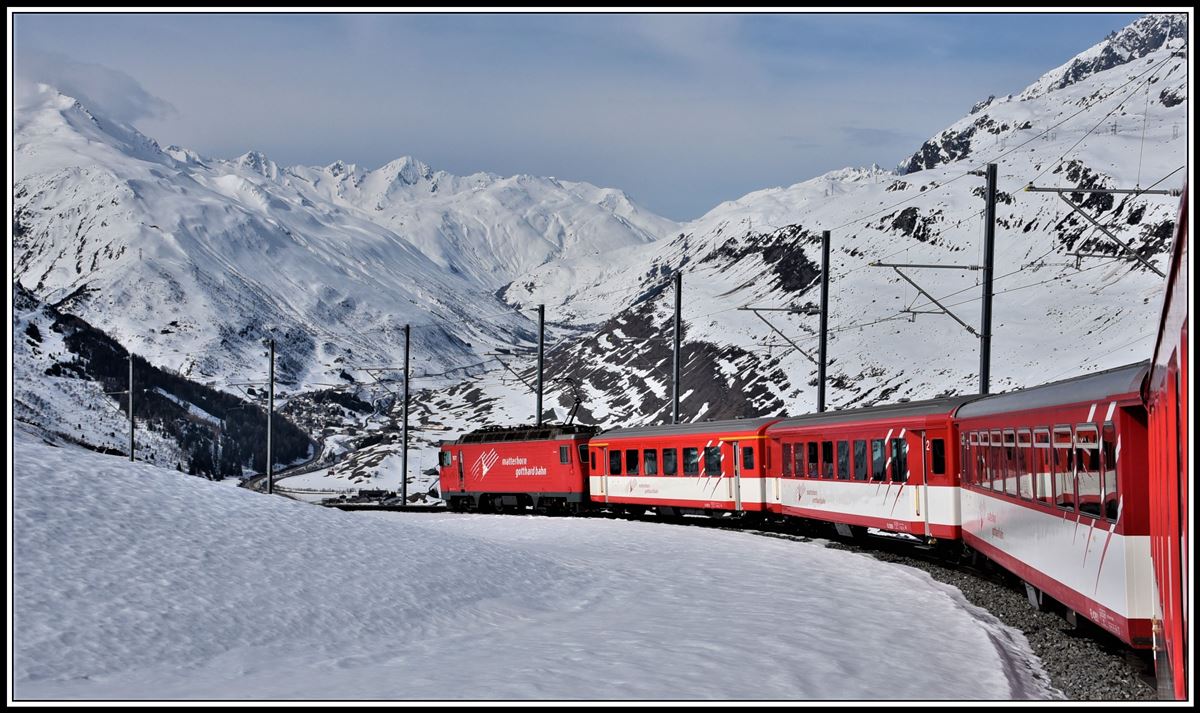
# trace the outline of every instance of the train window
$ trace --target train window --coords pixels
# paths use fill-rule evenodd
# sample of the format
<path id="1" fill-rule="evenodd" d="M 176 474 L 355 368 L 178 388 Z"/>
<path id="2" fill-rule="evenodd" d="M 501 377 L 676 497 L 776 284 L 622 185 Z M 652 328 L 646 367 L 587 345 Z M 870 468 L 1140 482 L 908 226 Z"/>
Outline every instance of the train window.
<path id="1" fill-rule="evenodd" d="M 792 446 L 789 442 L 782 444 L 782 475 L 785 477 L 789 477 L 793 475 L 793 461 Z"/>
<path id="2" fill-rule="evenodd" d="M 834 450 L 832 441 L 823 441 L 821 444 L 821 454 L 822 458 L 821 473 L 821 477 L 825 479 L 833 479 L 834 475 Z"/>
<path id="3" fill-rule="evenodd" d="M 1054 499 L 1051 482 L 1052 475 L 1050 433 L 1048 429 L 1039 429 L 1034 431 L 1033 488 L 1033 498 L 1048 505 L 1054 505 Z"/>
<path id="4" fill-rule="evenodd" d="M 793 461 L 793 470 L 795 477 L 799 478 L 804 477 L 804 462 L 805 448 L 804 443 L 795 443 L 793 449 L 792 455 Z"/>
<path id="5" fill-rule="evenodd" d="M 850 453 L 848 441 L 837 441 L 837 478 L 841 480 L 850 480 Z"/>
<path id="6" fill-rule="evenodd" d="M 869 461 L 867 455 L 867 440 L 854 440 L 854 479 L 860 481 L 866 481 L 868 478 L 868 473 Z"/>
<path id="7" fill-rule="evenodd" d="M 808 443 L 807 456 L 808 454 L 808 464 L 806 473 L 806 477 L 811 478 L 816 478 L 820 477 L 819 468 L 819 445 L 816 441 Z"/>
<path id="8" fill-rule="evenodd" d="M 696 448 L 683 448 L 683 467 L 684 475 L 699 475 L 699 450 Z"/>
<path id="9" fill-rule="evenodd" d="M 1102 457 L 1104 504 L 1104 518 L 1116 522 L 1118 507 L 1116 441 L 1115 427 L 1111 421 L 1104 424 L 1102 435 Z"/>
<path id="10" fill-rule="evenodd" d="M 704 467 L 706 476 L 722 476 L 721 459 L 721 450 L 720 446 L 708 446 L 704 448 Z"/>
<path id="11" fill-rule="evenodd" d="M 871 442 L 872 456 L 872 481 L 882 481 L 886 480 L 886 466 L 885 443 L 883 439 L 873 439 Z"/>
<path id="12" fill-rule="evenodd" d="M 643 451 L 644 461 L 644 466 L 643 470 L 645 475 L 650 476 L 658 475 L 658 452 L 654 449 L 647 449 Z"/>
<path id="13" fill-rule="evenodd" d="M 972 448 L 972 468 L 975 486 L 984 487 L 989 487 L 986 457 L 987 451 L 987 447 L 978 441 Z"/>
<path id="14" fill-rule="evenodd" d="M 754 470 L 754 451 L 752 446 L 742 446 L 742 466 L 744 470 Z"/>
<path id="15" fill-rule="evenodd" d="M 621 475 L 621 454 L 620 450 L 613 450 L 609 451 L 609 475 Z"/>
<path id="16" fill-rule="evenodd" d="M 945 474 L 946 467 L 945 466 L 945 439 L 937 438 L 931 440 L 931 466 L 933 474 L 941 475 Z"/>
<path id="17" fill-rule="evenodd" d="M 569 446 L 559 446 L 560 463 L 565 464 L 570 464 L 570 450 Z"/>
<path id="18" fill-rule="evenodd" d="M 444 467 L 452 465 L 452 457 L 450 451 L 441 451 L 439 455 L 440 459 L 440 465 Z"/>
<path id="19" fill-rule="evenodd" d="M 977 434 L 977 444 L 974 448 L 974 468 L 976 476 L 976 484 L 981 487 L 991 489 L 991 484 L 988 435 L 985 431 Z"/>
<path id="20" fill-rule="evenodd" d="M 908 478 L 907 463 L 907 441 L 903 438 L 892 439 L 892 445 L 891 478 L 892 482 L 906 482 Z"/>
<path id="21" fill-rule="evenodd" d="M 588 462 L 588 452 L 587 445 L 581 442 L 578 446 L 579 460 L 581 467 Z"/>
<path id="22" fill-rule="evenodd" d="M 1011 496 L 1018 496 L 1018 479 L 1020 475 L 1020 470 L 1018 466 L 1018 457 L 1015 439 L 1015 432 L 1011 429 L 1006 429 L 1004 433 L 1004 457 L 1005 493 Z"/>
<path id="23" fill-rule="evenodd" d="M 630 449 L 625 451 L 626 475 L 634 476 L 638 475 L 639 469 L 639 458 L 640 454 L 637 449 Z"/>
<path id="24" fill-rule="evenodd" d="M 677 475 L 677 450 L 673 448 L 668 449 L 663 449 L 662 453 L 663 469 L 664 476 L 673 476 Z"/>
<path id="25" fill-rule="evenodd" d="M 596 455 L 594 451 L 590 453 L 590 471 L 595 472 L 597 467 L 596 460 Z"/>
<path id="26" fill-rule="evenodd" d="M 1058 506 L 1069 511 L 1075 511 L 1075 485 L 1074 468 L 1072 454 L 1072 434 L 1069 426 L 1055 428 L 1053 435 L 1054 469 L 1054 487 L 1055 501 Z"/>
<path id="27" fill-rule="evenodd" d="M 988 460 L 991 488 L 998 492 L 1004 492 L 1005 469 L 1003 459 L 1003 438 L 1001 430 L 992 430 L 990 433 L 988 455 Z"/>
<path id="28" fill-rule="evenodd" d="M 966 483 L 978 484 L 980 474 L 978 468 L 977 458 L 978 452 L 978 433 L 972 432 L 963 437 L 964 443 L 961 468 L 963 473 L 963 481 Z"/>
<path id="29" fill-rule="evenodd" d="M 973 447 L 974 468 L 976 480 L 976 485 L 986 488 L 990 488 L 990 479 L 988 468 L 988 448 L 987 443 L 988 439 L 987 432 L 976 432 L 977 445 Z"/>
<path id="30" fill-rule="evenodd" d="M 1033 499 L 1033 478 L 1032 467 L 1034 462 L 1031 451 L 1032 445 L 1032 438 L 1030 429 L 1022 429 L 1017 431 L 1017 471 L 1019 479 L 1019 496 L 1027 501 Z"/>
<path id="31" fill-rule="evenodd" d="M 1093 424 L 1081 424 L 1076 427 L 1075 444 L 1076 487 L 1077 506 L 1080 512 L 1097 517 L 1102 516 L 1103 496 L 1102 474 L 1100 468 L 1100 454 L 1098 428 Z"/>

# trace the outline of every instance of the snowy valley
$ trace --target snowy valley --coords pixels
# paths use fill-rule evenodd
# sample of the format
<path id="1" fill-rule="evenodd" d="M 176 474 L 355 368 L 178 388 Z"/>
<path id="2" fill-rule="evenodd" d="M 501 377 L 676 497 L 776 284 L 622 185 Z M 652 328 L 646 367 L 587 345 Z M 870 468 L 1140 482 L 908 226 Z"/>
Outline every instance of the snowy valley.
<path id="1" fill-rule="evenodd" d="M 238 382 L 265 379 L 264 339 L 276 339 L 279 397 L 298 414 L 332 389 L 370 407 L 370 412 L 341 410 L 307 420 L 309 434 L 339 451 L 336 464 L 305 482 L 392 489 L 398 485 L 398 365 L 403 361 L 403 325 L 412 324 L 414 388 L 410 479 L 433 467 L 435 443 L 483 424 L 533 421 L 534 307 L 545 303 L 548 324 L 546 417 L 561 421 L 578 401 L 576 420 L 604 425 L 664 422 L 670 410 L 672 275 L 682 270 L 684 295 L 682 410 L 684 420 L 808 412 L 815 405 L 815 353 L 817 316 L 772 311 L 769 326 L 747 306 L 810 309 L 817 304 L 821 230 L 832 231 L 829 402 L 836 408 L 977 390 L 978 339 L 946 315 L 925 314 L 932 306 L 896 273 L 871 261 L 979 265 L 982 239 L 982 178 L 971 173 L 994 161 L 1000 168 L 991 390 L 995 392 L 1146 359 L 1161 298 L 1161 277 L 1134 261 L 1052 194 L 1024 192 L 1025 186 L 1180 188 L 1187 158 L 1186 25 L 1165 15 L 1146 16 L 1039 78 L 1018 94 L 986 98 L 892 169 L 850 168 L 723 203 L 682 225 L 644 210 L 621 191 L 555 178 L 450 175 L 405 156 L 372 171 L 340 162 L 323 167 L 282 167 L 255 151 L 227 161 L 159 144 L 44 85 L 25 89 L 16 100 L 14 278 L 37 298 L 93 324 L 154 365 L 234 394 Z M 1156 195 L 1114 196 L 1081 192 L 1072 196 L 1152 263 L 1162 266 L 1179 199 Z M 978 324 L 979 271 L 917 269 L 907 271 L 968 324 Z M 35 373 L 25 387 L 31 395 L 55 388 Z"/>

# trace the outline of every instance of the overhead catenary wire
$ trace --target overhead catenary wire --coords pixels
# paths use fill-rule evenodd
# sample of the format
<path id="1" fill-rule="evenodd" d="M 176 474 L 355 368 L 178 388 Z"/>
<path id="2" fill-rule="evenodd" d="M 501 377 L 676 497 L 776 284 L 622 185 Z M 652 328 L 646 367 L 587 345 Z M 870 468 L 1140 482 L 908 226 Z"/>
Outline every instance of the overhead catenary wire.
<path id="1" fill-rule="evenodd" d="M 919 198 L 926 197 L 940 191 L 949 185 L 971 174 L 988 163 L 994 163 L 1046 135 L 1082 114 L 1103 103 L 1146 75 L 1154 72 L 1145 82 L 1147 87 L 1155 74 L 1171 63 L 1165 62 L 1153 64 L 1147 69 L 1132 77 L 1098 101 L 1087 105 L 1024 141 L 991 157 L 975 161 L 968 170 L 926 191 L 916 193 L 858 218 L 852 219 L 833 228 L 834 231 L 862 222 Z M 1059 165 L 1066 156 L 1077 147 L 1110 116 L 1122 107 L 1129 98 L 1136 94 L 1141 85 L 1139 84 L 1114 107 L 1107 112 L 1098 122 L 1060 156 L 1057 161 L 1047 165 L 1039 174 L 1024 185 L 1031 185 L 1052 168 Z M 904 253 L 917 245 L 911 244 L 906 247 L 877 259 L 882 260 Z M 867 267 L 863 265 L 840 274 L 839 277 L 845 277 Z"/>
<path id="2" fill-rule="evenodd" d="M 227 354 L 229 352 L 219 352 L 215 349 L 207 350 L 171 350 L 171 354 L 194 357 L 210 354 L 215 355 L 219 353 Z M 473 319 L 471 324 L 488 324 L 485 319 L 491 317 L 523 317 L 524 315 L 520 312 L 505 312 L 488 315 L 479 315 L 477 319 Z M 432 327 L 445 328 L 452 324 L 451 319 L 442 317 L 435 321 L 421 324 L 411 325 L 415 328 L 421 327 L 422 328 Z M 359 333 L 359 335 L 366 334 L 372 334 L 381 332 L 398 331 L 402 328 L 398 325 L 381 325 L 381 326 Z M 667 338 L 655 337 L 651 337 L 639 339 L 632 337 L 618 337 L 614 335 L 608 335 L 608 338 L 616 340 L 637 341 L 667 341 Z M 323 335 L 335 341 L 342 341 L 347 339 L 347 335 L 340 335 L 326 330 L 314 329 L 314 333 Z M 911 199 L 906 199 L 874 213 L 870 215 L 860 219 L 846 223 L 839 227 L 845 227 L 861 220 L 867 220 L 890 208 L 906 203 Z M 1040 282 L 1013 288 L 1009 290 L 1002 290 L 996 294 L 1002 294 L 1016 290 L 1034 286 L 1038 284 L 1043 284 L 1064 277 L 1068 277 L 1071 275 L 1062 275 Z M 727 309 L 716 310 L 703 315 L 700 315 L 692 318 L 693 321 L 710 317 L 737 309 L 735 306 Z M 578 343 L 579 338 L 563 340 L 549 349 L 547 353 L 553 352 L 563 347 L 573 343 Z M 470 368 L 474 366 L 482 366 L 487 364 L 490 360 L 476 364 L 459 366 L 453 368 L 442 374 L 443 375 L 464 369 Z M 828 331 L 835 332 L 855 328 L 860 325 L 850 324 L 848 325 L 838 325 L 833 327 Z M 1059 164 L 1070 150 L 1078 146 L 1091 133 L 1096 129 L 1095 125 L 1087 134 L 1073 145 L 1059 160 Z M 969 174 L 969 172 L 942 183 L 937 187 L 940 189 Z M 997 280 L 1018 273 L 1025 268 L 1021 268 L 996 278 Z M 1105 115 L 1105 119 L 1122 106 L 1129 97 L 1127 96 L 1123 102 Z M 1142 157 L 1140 152 L 1139 157 L 1138 182 L 1140 188 L 1140 183 L 1141 165 Z M 967 290 L 972 289 L 972 287 L 968 287 L 949 294 L 949 296 L 957 295 Z M 884 321 L 889 321 L 899 318 L 889 317 L 870 323 L 878 323 Z M 1017 146 L 999 155 L 1003 156 L 1020 148 L 1020 146 Z M 1112 92 L 1101 101 L 1105 101 L 1121 90 L 1119 89 Z M 916 246 L 911 244 L 909 247 L 891 254 L 892 256 Z M 1143 145 L 1144 147 L 1145 128 L 1147 119 L 1144 116 L 1143 137 Z M 1077 115 L 1081 112 L 1077 112 L 1069 118 L 1054 126 L 1058 126 Z M 977 298 L 963 302 L 958 302 L 954 304 L 964 304 L 972 301 L 976 301 Z M 510 323 L 498 322 L 494 324 L 499 324 L 505 326 L 511 326 Z M 440 375 L 422 375 L 421 378 L 426 378 Z M 914 199 L 922 195 L 928 195 L 928 193 L 916 195 L 910 198 Z M 1147 106 L 1148 104 L 1149 86 L 1147 83 Z M 1160 69 L 1168 64 L 1164 62 L 1157 68 Z M 1028 140 L 1020 145 L 1023 146 L 1030 142 Z M 1038 176 L 1044 175 L 1045 171 L 1044 169 Z M 915 298 L 909 306 L 916 303 Z M 1104 119 L 1096 125 L 1098 126 L 1102 124 Z M 1136 94 L 1136 89 L 1129 95 Z M 1086 192 L 1086 189 L 1082 189 L 1081 192 Z M 1045 131 L 1038 136 L 1046 134 Z M 1128 85 L 1128 81 L 1127 83 L 1121 89 Z M 415 374 L 413 378 L 417 378 Z M 1157 185 L 1157 182 L 1152 185 Z"/>
<path id="3" fill-rule="evenodd" d="M 1033 185 L 1053 167 L 1060 165 L 1065 158 L 1081 144 L 1114 113 L 1123 107 L 1130 98 L 1136 94 L 1141 85 L 1137 85 L 1115 106 L 1105 114 L 1078 140 L 1064 151 L 1054 163 L 1048 164 L 1031 180 L 1026 185 Z M 1133 77 L 1118 89 L 1108 95 L 1105 100 L 1123 89 L 1131 83 L 1148 74 L 1152 75 L 1145 80 L 1145 85 L 1149 85 L 1156 74 L 1171 63 L 1165 62 L 1151 64 L 1150 68 Z"/>
<path id="4" fill-rule="evenodd" d="M 1148 84 L 1145 89 L 1146 99 L 1141 138 L 1139 149 L 1138 172 L 1135 187 L 1140 187 L 1140 180 L 1142 169 L 1145 140 L 1150 108 L 1150 88 Z"/>

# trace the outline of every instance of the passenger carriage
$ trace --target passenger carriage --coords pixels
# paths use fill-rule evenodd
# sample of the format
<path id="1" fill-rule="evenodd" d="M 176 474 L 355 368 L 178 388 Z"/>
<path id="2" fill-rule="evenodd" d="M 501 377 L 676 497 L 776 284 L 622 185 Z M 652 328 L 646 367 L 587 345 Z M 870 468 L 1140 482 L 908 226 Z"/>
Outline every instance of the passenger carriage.
<path id="1" fill-rule="evenodd" d="M 1040 604 L 1044 593 L 1136 647 L 1149 647 L 1152 611 L 1146 460 L 1146 414 L 1139 391 L 1148 367 L 1142 363 L 981 399 L 962 405 L 956 416 L 962 472 L 961 513 L 964 543 L 1025 580 L 1032 603 Z"/>
<path id="2" fill-rule="evenodd" d="M 591 442 L 591 475 L 590 492 L 593 503 L 615 510 L 641 512 L 653 507 L 663 514 L 734 514 L 763 512 L 767 502 L 766 428 L 777 418 L 750 419 L 613 429 L 597 435 Z"/>
<path id="3" fill-rule="evenodd" d="M 951 420 L 957 407 L 977 397 L 963 396 L 822 413 L 781 420 L 767 429 L 773 468 L 768 509 L 787 515 L 834 523 L 844 535 L 854 527 L 868 527 L 930 539 L 958 539 L 960 522 L 957 496 L 958 468 Z"/>

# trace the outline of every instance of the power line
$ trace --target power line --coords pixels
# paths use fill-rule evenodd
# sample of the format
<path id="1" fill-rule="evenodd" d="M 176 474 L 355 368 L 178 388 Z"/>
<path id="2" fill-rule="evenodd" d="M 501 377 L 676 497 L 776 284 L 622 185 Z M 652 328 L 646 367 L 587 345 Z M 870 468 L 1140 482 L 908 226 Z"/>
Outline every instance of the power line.
<path id="1" fill-rule="evenodd" d="M 1067 149 L 1053 164 L 1049 164 L 1025 185 L 1032 185 L 1053 167 L 1060 165 L 1062 161 L 1112 115 L 1124 105 L 1128 99 L 1135 95 L 1139 87 L 1136 87 L 1111 109 L 1078 140 Z M 1137 75 L 1129 80 L 1119 88 L 1108 95 L 1106 100 L 1120 91 L 1133 82 L 1149 73 L 1154 72 L 1146 80 L 1147 87 L 1155 74 L 1171 63 L 1163 62 L 1156 65 L 1151 64 L 1150 68 Z"/>
<path id="2" fill-rule="evenodd" d="M 864 216 L 846 222 L 832 229 L 837 230 L 868 220 L 880 214 L 924 196 L 929 196 L 968 175 L 979 167 L 999 160 L 1047 134 L 1112 97 L 1140 78 L 1153 71 L 1155 74 L 1170 63 L 1164 62 L 1155 65 L 1128 80 L 1098 102 L 1086 106 L 1017 145 L 990 158 L 977 161 L 972 168 L 938 185 L 933 189 L 917 193 L 888 205 Z M 1032 184 L 1052 167 L 1057 165 L 1113 113 L 1122 107 L 1128 99 L 1136 93 L 1137 87 L 1116 106 L 1112 109 L 1078 141 L 1065 151 L 1054 164 L 1050 165 L 1026 184 Z M 915 244 L 877 259 L 886 259 L 907 251 L 916 245 Z M 863 265 L 839 276 L 844 277 L 867 267 Z M 1147 87 L 1153 75 L 1146 80 Z"/>

